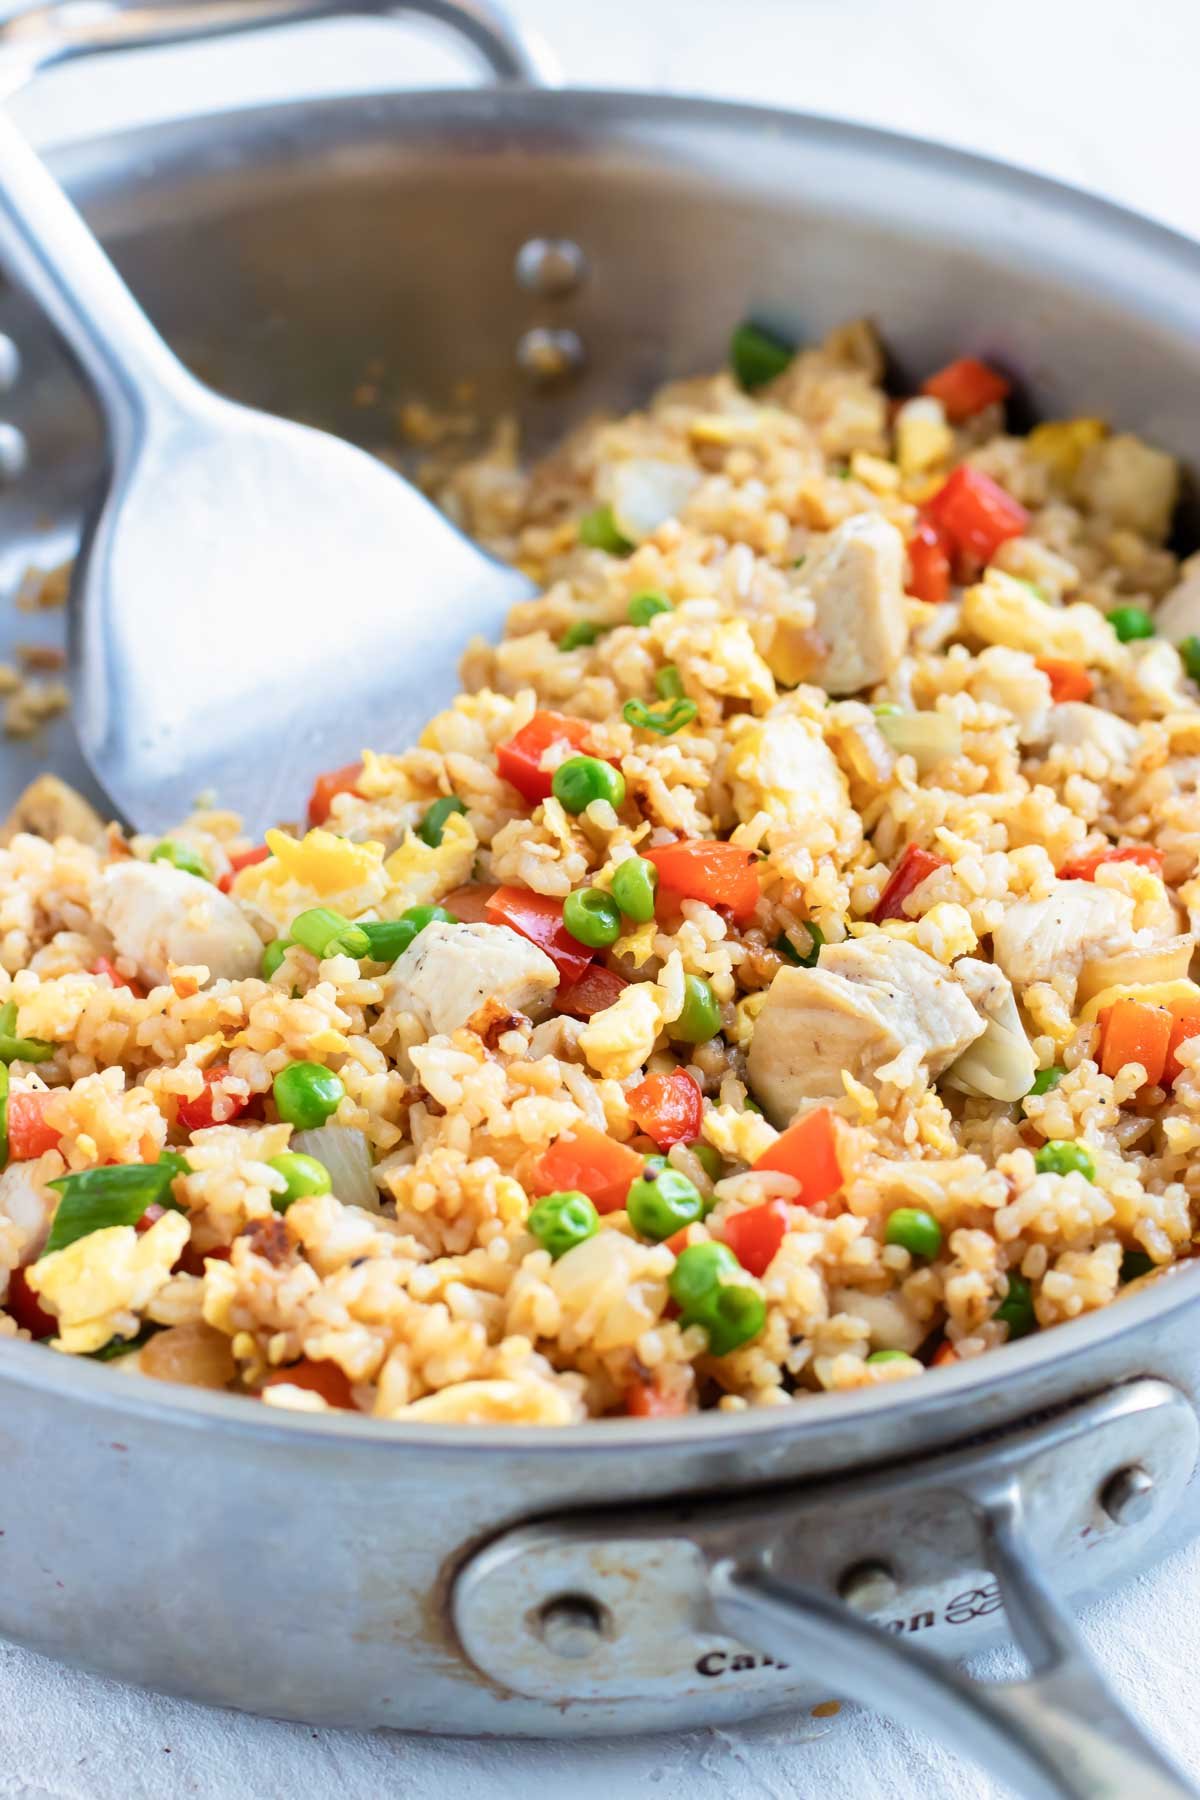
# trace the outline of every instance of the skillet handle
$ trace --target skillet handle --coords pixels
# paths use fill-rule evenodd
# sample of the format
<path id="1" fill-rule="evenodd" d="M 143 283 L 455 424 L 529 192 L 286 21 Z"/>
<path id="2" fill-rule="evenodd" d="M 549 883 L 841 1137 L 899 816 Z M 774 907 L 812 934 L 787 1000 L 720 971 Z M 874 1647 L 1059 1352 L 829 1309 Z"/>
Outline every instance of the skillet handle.
<path id="1" fill-rule="evenodd" d="M 558 63 L 535 35 L 516 23 L 501 0 L 154 0 L 147 6 L 132 0 L 100 0 L 99 4 L 78 7 L 65 0 L 2 0 L 0 7 L 0 67 L 6 92 L 14 92 L 47 67 L 88 55 L 175 44 L 340 15 L 418 14 L 442 23 L 469 42 L 499 82 L 554 87 L 562 81 Z"/>
<path id="2" fill-rule="evenodd" d="M 1194 1800 L 1198 1790 L 1165 1757 L 1114 1695 L 1090 1657 L 1073 1622 L 1043 1579 L 1023 1527 L 1020 1485 L 1014 1481 L 975 1496 L 991 1571 L 996 1576 L 1012 1631 L 1031 1666 L 1026 1679 L 989 1685 L 966 1679 L 954 1666 L 858 1617 L 846 1605 L 773 1574 L 768 1560 L 744 1563 L 729 1557 L 710 1564 L 709 1585 L 715 1619 L 733 1636 L 776 1655 L 819 1663 L 831 1684 L 904 1725 L 918 1727 L 984 1766 L 1027 1800 Z"/>

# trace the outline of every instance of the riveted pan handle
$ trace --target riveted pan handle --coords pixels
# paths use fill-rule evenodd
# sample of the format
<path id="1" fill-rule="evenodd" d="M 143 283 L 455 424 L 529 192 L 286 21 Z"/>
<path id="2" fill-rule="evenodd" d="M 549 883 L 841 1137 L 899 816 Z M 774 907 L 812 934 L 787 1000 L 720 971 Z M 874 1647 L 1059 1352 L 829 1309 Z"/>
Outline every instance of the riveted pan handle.
<path id="1" fill-rule="evenodd" d="M 1029 1800 L 1196 1800 L 1197 1790 L 1166 1759 L 1121 1705 L 1086 1652 L 1074 1624 L 1039 1575 L 1021 1525 L 1021 1488 L 1012 1482 L 982 1501 L 985 1542 L 1013 1633 L 1032 1666 L 1027 1680 L 988 1686 L 965 1678 L 950 1664 L 854 1615 L 845 1605 L 775 1575 L 764 1562 L 742 1566 L 730 1558 L 713 1564 L 708 1575 L 715 1617 L 730 1634 L 779 1656 L 820 1663 L 832 1685 L 906 1726 L 916 1726 L 979 1763 Z"/>
<path id="2" fill-rule="evenodd" d="M 4 0 L 0 7 L 0 72 L 8 93 L 23 85 L 43 69 L 68 60 L 101 53 L 175 44 L 332 16 L 416 14 L 446 25 L 475 48 L 498 81 L 555 87 L 561 79 L 556 61 L 534 35 L 516 24 L 500 0 L 154 0 L 146 6 L 134 0 L 102 0 L 84 5 L 68 0 Z"/>

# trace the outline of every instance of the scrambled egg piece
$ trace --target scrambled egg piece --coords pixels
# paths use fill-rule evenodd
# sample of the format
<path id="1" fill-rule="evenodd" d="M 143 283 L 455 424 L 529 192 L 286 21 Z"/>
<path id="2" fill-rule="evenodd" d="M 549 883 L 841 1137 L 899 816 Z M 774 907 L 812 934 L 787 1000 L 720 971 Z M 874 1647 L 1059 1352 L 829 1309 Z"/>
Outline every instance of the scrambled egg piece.
<path id="1" fill-rule="evenodd" d="M 1072 419 L 1048 421 L 1034 427 L 1026 441 L 1026 448 L 1037 460 L 1047 465 L 1061 482 L 1069 484 L 1074 477 L 1086 451 L 1107 436 L 1107 424 L 1100 418 L 1081 417 Z"/>
<path id="2" fill-rule="evenodd" d="M 672 613 L 660 614 L 651 621 L 651 631 L 667 661 L 694 668 L 700 685 L 711 692 L 768 706 L 775 699 L 775 684 L 769 668 L 756 651 L 748 624 L 744 619 L 717 620 L 687 603 Z"/>
<path id="3" fill-rule="evenodd" d="M 237 897 L 264 912 L 284 929 L 299 912 L 320 904 L 328 905 L 352 918 L 377 907 L 387 891 L 388 879 L 383 863 L 383 846 L 376 842 L 355 843 L 322 828 L 315 828 L 298 840 L 282 830 L 268 830 L 264 838 L 272 854 L 265 862 L 248 867 L 237 875 L 233 890 Z"/>
<path id="4" fill-rule="evenodd" d="M 772 717 L 764 723 L 739 732 L 730 757 L 730 771 L 736 784 L 734 797 L 739 816 L 746 818 L 763 809 L 773 818 L 797 824 L 814 817 L 834 822 L 841 819 L 849 807 L 848 787 L 844 775 L 818 729 L 794 717 Z"/>
<path id="5" fill-rule="evenodd" d="M 614 946 L 614 953 L 621 957 L 630 959 L 634 968 L 642 968 L 653 955 L 658 926 L 656 918 L 625 933 Z"/>
<path id="6" fill-rule="evenodd" d="M 388 857 L 384 866 L 394 890 L 388 897 L 388 912 L 397 915 L 411 905 L 436 903 L 447 893 L 470 880 L 478 841 L 469 821 L 460 814 L 450 814 L 444 825 L 441 845 L 434 847 L 427 844 L 410 830 L 399 848 Z"/>
<path id="7" fill-rule="evenodd" d="M 190 1223 L 180 1212 L 168 1211 L 142 1235 L 131 1226 L 114 1226 L 97 1230 L 31 1265 L 27 1272 L 28 1285 L 58 1314 L 59 1332 L 53 1347 L 74 1354 L 89 1354 L 104 1347 L 113 1337 L 133 1338 L 140 1326 L 139 1314 L 165 1282 L 190 1236 Z"/>
<path id="8" fill-rule="evenodd" d="M 896 461 L 903 476 L 919 475 L 948 462 L 954 453 L 954 435 L 947 423 L 942 403 L 934 397 L 922 396 L 907 401 L 897 412 L 895 422 Z"/>
<path id="9" fill-rule="evenodd" d="M 1104 669 L 1115 666 L 1121 646 L 1108 620 L 1094 607 L 1082 600 L 1059 608 L 1039 599 L 1024 582 L 990 567 L 981 582 L 969 588 L 964 595 L 961 621 L 964 631 L 989 643 L 1024 651 L 1034 656 L 1073 660 Z"/>
<path id="10" fill-rule="evenodd" d="M 665 992 L 658 983 L 638 982 L 626 987 L 613 1005 L 593 1016 L 580 1033 L 579 1042 L 588 1062 L 601 1078 L 621 1080 L 638 1070 L 649 1058 L 665 1022 Z"/>
<path id="11" fill-rule="evenodd" d="M 851 937 L 869 937 L 881 934 L 906 942 L 924 951 L 946 965 L 952 964 L 957 958 L 972 953 L 977 947 L 978 939 L 967 910 L 955 902 L 938 902 L 917 920 L 890 919 L 879 927 L 868 921 L 851 922 L 847 928 Z"/>
<path id="12" fill-rule="evenodd" d="M 552 1382 L 531 1376 L 520 1380 L 495 1378 L 461 1381 L 383 1415 L 391 1418 L 461 1424 L 517 1423 L 550 1426 L 574 1423 L 586 1417 L 586 1412 L 577 1396 Z"/>

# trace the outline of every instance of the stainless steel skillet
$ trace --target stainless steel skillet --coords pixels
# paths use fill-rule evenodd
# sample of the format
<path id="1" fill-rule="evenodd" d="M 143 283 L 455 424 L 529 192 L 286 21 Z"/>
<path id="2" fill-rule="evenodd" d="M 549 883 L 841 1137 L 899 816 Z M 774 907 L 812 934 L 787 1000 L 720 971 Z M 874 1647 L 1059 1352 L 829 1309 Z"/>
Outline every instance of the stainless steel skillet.
<path id="1" fill-rule="evenodd" d="M 1199 1375 L 1194 1278 L 1186 1272 L 1101 1314 L 894 1394 L 835 1397 L 762 1414 L 549 1433 L 412 1428 L 271 1416 L 247 1402 L 168 1389 L 15 1344 L 0 1347 L 0 1632 L 93 1668 L 220 1703 L 313 1721 L 545 1735 L 664 1729 L 856 1694 L 974 1749 L 1023 1793 L 1176 1792 L 1088 1671 L 1033 1568 L 1081 1601 L 1192 1534 Z M 765 310 L 806 335 L 867 309 L 914 372 L 961 348 L 990 353 L 1021 370 L 1039 411 L 1101 411 L 1194 460 L 1200 276 L 1198 248 L 1102 203 L 980 161 L 876 133 L 748 108 L 514 87 L 477 93 L 323 99 L 186 120 L 64 149 L 55 163 L 158 324 L 200 373 L 232 393 L 378 445 L 392 438 L 391 407 L 414 390 L 440 403 L 467 374 L 484 417 L 515 403 L 538 443 L 596 404 L 629 404 L 657 379 L 718 360 L 730 319 Z M 4 297 L 0 447 L 11 477 L 0 499 L 0 580 L 64 556 L 101 468 L 98 433 L 66 367 L 27 309 Z M 1002 1608 L 1041 1671 L 1028 1689 L 990 1698 L 909 1654 L 923 1645 L 951 1659 L 1006 1633 Z M 47 758 L 42 745 L 6 753 L 0 781 L 13 793 Z M 164 9 L 164 30 L 245 17 L 246 8 Z M 83 15 L 69 47 L 81 53 L 93 26 L 120 38 L 121 9 Z M 20 73 L 64 49 L 21 29 Z M 550 348 L 568 374 L 554 387 L 528 383 Z M 45 638 L 51 615 L 17 615 L 13 636 Z M 491 60 L 505 74 L 522 68 L 519 51 L 495 39 Z M 55 767 L 76 774 L 66 726 L 54 744 Z M 580 257 L 537 248 L 545 239 L 575 242 Z M 888 1629 L 863 1637 L 864 1613 Z"/>

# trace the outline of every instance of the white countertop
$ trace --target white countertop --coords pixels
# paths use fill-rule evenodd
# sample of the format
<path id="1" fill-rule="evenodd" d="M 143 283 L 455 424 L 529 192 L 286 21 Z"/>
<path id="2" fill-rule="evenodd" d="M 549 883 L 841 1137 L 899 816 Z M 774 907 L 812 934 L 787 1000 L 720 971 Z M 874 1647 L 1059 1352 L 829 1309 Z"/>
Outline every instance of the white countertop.
<path id="1" fill-rule="evenodd" d="M 1193 0 L 1155 0 L 1138 10 L 1119 0 L 1009 0 L 1005 8 L 965 8 L 958 0 L 650 0 L 512 0 L 512 10 L 555 46 L 570 81 L 613 87 L 662 87 L 786 105 L 887 125 L 993 153 L 1098 190 L 1200 236 L 1196 87 L 1200 58 L 1200 9 Z M 379 1799 L 524 1800 L 532 1793 L 588 1800 L 868 1800 L 989 1800 L 1001 1790 L 930 1742 L 849 1708 L 833 1720 L 777 1718 L 747 1727 L 650 1740 L 559 1745 L 337 1733 L 219 1713 L 90 1678 L 0 1643 L 0 1800 L 156 1800 L 180 1794 L 207 1800 Z M 455 80 L 463 63 L 444 39 L 377 20 L 198 48 L 70 68 L 54 72 L 16 107 L 32 134 L 44 141 L 195 107 L 197 92 L 217 103 L 270 97 L 296 85 L 348 89 Z M 1198 1552 L 1178 1556 L 1088 1614 L 1084 1631 L 1117 1690 L 1186 1766 L 1200 1766 Z M 997 1655 L 977 1672 L 1004 1673 L 1014 1664 Z M 131 1555 L 143 1522 L 130 1518 Z"/>

